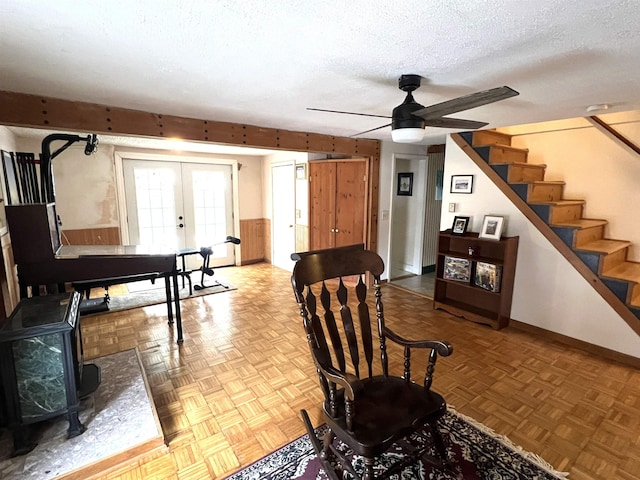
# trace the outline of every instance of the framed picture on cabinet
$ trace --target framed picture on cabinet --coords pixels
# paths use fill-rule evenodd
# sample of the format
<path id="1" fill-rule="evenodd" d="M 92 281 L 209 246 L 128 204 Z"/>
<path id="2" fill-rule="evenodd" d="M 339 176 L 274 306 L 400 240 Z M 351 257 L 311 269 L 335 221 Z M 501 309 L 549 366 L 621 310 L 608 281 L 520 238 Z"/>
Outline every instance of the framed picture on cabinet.
<path id="1" fill-rule="evenodd" d="M 464 235 L 467 231 L 468 225 L 471 217 L 461 216 L 455 216 L 452 227 L 452 235 Z"/>
<path id="2" fill-rule="evenodd" d="M 496 240 L 500 240 L 504 221 L 504 217 L 500 216 L 485 215 L 479 237 L 482 238 Z"/>
<path id="3" fill-rule="evenodd" d="M 451 182 L 450 193 L 456 193 L 471 194 L 473 189 L 473 175 L 453 175 L 451 178 Z"/>
<path id="4" fill-rule="evenodd" d="M 413 172 L 405 172 L 403 173 L 398 173 L 397 195 L 406 196 L 412 196 L 413 176 Z"/>

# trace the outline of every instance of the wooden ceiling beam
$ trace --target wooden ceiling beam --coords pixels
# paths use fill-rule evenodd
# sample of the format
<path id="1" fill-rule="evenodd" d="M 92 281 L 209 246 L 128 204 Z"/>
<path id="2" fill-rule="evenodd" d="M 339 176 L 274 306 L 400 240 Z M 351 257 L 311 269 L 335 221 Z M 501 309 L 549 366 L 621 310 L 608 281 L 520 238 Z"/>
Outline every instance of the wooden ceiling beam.
<path id="1" fill-rule="evenodd" d="M 378 156 L 380 149 L 380 141 L 369 139 L 359 139 L 304 132 L 292 131 L 241 124 L 160 114 L 108 106 L 5 91 L 0 91 L 0 124 L 11 126 L 18 126 L 49 129 L 56 129 L 113 135 L 130 135 L 161 138 L 181 139 L 186 141 L 209 142 L 240 146 L 308 152 L 362 156 Z"/>

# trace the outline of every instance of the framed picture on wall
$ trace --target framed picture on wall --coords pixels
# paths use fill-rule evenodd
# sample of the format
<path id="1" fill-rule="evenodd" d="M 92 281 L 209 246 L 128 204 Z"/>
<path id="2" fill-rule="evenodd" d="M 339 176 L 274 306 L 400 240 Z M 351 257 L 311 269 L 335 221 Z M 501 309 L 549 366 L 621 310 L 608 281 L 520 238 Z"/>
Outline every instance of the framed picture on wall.
<path id="1" fill-rule="evenodd" d="M 398 173 L 397 195 L 406 196 L 412 196 L 413 176 L 413 172 L 405 172 L 403 173 Z"/>
<path id="2" fill-rule="evenodd" d="M 471 194 L 473 189 L 473 175 L 453 175 L 451 178 L 451 182 L 450 193 L 456 193 Z"/>

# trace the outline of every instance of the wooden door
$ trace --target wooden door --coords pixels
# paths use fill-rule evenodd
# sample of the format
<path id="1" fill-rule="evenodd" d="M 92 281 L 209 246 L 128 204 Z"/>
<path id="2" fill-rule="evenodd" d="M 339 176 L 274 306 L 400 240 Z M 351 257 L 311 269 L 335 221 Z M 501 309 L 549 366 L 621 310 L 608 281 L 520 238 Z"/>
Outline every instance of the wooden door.
<path id="1" fill-rule="evenodd" d="M 332 162 L 309 162 L 309 249 L 315 250 L 334 247 L 336 187 L 336 164 Z"/>
<path id="2" fill-rule="evenodd" d="M 309 189 L 309 250 L 314 250 L 361 243 L 365 243 L 367 175 L 367 160 L 363 159 L 309 162 L 309 176 L 310 180 Z"/>
<path id="3" fill-rule="evenodd" d="M 351 161 L 337 163 L 336 178 L 336 192 L 335 243 L 335 247 L 364 243 L 365 233 L 366 177 L 366 161 Z"/>

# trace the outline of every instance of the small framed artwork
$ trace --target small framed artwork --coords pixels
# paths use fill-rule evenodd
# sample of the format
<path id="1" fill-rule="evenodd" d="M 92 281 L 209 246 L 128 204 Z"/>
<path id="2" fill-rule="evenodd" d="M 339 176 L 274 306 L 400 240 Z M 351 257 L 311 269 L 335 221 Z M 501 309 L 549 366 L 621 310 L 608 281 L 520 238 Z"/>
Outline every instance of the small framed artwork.
<path id="1" fill-rule="evenodd" d="M 459 216 L 455 216 L 454 221 L 452 227 L 452 235 L 464 235 L 467 230 L 470 218 L 470 217 Z"/>
<path id="2" fill-rule="evenodd" d="M 500 240 L 503 227 L 504 217 L 500 216 L 485 215 L 479 237 L 489 239 L 496 240 Z"/>
<path id="3" fill-rule="evenodd" d="M 295 173 L 296 179 L 301 180 L 303 180 L 307 178 L 307 174 L 306 163 L 301 163 L 303 164 L 297 164 L 295 167 Z"/>
<path id="4" fill-rule="evenodd" d="M 451 182 L 450 193 L 458 193 L 471 194 L 473 189 L 473 175 L 453 175 L 451 178 Z"/>
<path id="5" fill-rule="evenodd" d="M 403 173 L 398 173 L 397 195 L 410 196 L 412 195 L 413 177 L 413 172 L 405 172 Z"/>

